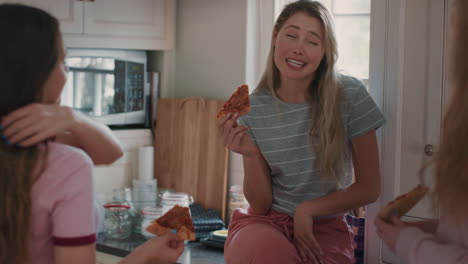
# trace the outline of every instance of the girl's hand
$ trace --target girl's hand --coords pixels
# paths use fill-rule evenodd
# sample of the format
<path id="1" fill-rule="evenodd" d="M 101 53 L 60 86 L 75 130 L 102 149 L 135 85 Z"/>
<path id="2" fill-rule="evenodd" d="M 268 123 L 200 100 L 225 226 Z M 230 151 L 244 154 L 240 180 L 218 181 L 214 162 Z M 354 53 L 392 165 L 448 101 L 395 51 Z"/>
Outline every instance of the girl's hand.
<path id="1" fill-rule="evenodd" d="M 294 243 L 296 247 L 298 253 L 304 263 L 308 263 L 310 261 L 315 264 L 323 264 L 321 257 L 323 255 L 323 251 L 313 235 L 313 217 L 309 215 L 304 211 L 300 205 L 295 208 L 296 209 L 294 217 Z"/>
<path id="2" fill-rule="evenodd" d="M 1 124 L 3 128 L 1 132 L 5 139 L 12 144 L 18 144 L 23 147 L 32 146 L 66 131 L 72 127 L 76 120 L 73 110 L 68 107 L 51 104 L 49 105 L 34 103 L 16 110 L 1 119 Z"/>
<path id="3" fill-rule="evenodd" d="M 184 241 L 178 239 L 176 235 L 171 233 L 159 237 L 155 237 L 149 240 L 140 246 L 131 253 L 132 256 L 130 256 L 120 263 L 148 263 L 163 264 L 175 263 L 184 251 Z"/>
<path id="4" fill-rule="evenodd" d="M 184 250 L 184 241 L 178 240 L 176 234 L 169 233 L 161 237 L 156 237 L 151 239 L 144 244 L 146 252 L 148 256 L 149 263 L 175 263 L 179 257 L 180 257 Z"/>
<path id="5" fill-rule="evenodd" d="M 392 216 L 392 222 L 391 224 L 387 223 L 380 218 L 381 217 L 376 217 L 375 221 L 375 225 L 377 230 L 377 233 L 382 239 L 389 248 L 393 251 L 395 251 L 395 246 L 399 236 L 401 230 L 407 227 L 407 225 L 403 222 L 396 216 Z"/>
<path id="6" fill-rule="evenodd" d="M 237 122 L 239 117 L 237 113 L 234 114 L 230 113 L 227 116 L 217 121 L 217 125 L 220 133 L 222 135 L 225 147 L 232 151 L 247 157 L 251 156 L 255 154 L 257 150 L 257 146 L 253 142 L 249 135 L 247 133 L 248 127 L 244 126 L 239 126 Z"/>
<path id="7" fill-rule="evenodd" d="M 416 227 L 422 231 L 426 233 L 434 234 L 437 230 L 438 224 L 438 220 L 436 219 L 428 219 L 430 220 L 414 221 L 402 221 L 405 225 L 413 227 Z"/>

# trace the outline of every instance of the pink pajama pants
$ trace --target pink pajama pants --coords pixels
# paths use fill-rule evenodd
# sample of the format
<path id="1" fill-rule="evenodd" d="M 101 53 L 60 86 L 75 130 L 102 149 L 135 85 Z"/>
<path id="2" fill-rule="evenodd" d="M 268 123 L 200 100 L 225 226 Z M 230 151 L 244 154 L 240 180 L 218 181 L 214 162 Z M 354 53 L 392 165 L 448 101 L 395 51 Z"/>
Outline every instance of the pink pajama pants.
<path id="1" fill-rule="evenodd" d="M 249 208 L 250 210 L 238 209 L 233 213 L 229 227 L 229 235 L 226 241 L 224 253 L 226 264 L 290 264 L 303 263 L 299 256 L 293 242 L 294 230 L 293 218 L 286 214 L 272 210 L 266 215 L 260 215 L 256 214 Z M 322 260 L 324 264 L 350 264 L 354 263 L 353 247 L 353 235 L 345 220 L 343 215 L 337 217 L 328 219 L 314 220 L 313 227 L 314 236 L 320 245 L 324 253 Z"/>

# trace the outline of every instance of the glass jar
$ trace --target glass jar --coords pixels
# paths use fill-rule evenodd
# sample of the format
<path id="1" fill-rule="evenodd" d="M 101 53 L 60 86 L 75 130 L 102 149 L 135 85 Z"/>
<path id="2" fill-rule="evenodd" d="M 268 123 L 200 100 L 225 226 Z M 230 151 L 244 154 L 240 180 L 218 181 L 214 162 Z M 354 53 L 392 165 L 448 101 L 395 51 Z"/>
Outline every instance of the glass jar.
<path id="1" fill-rule="evenodd" d="M 103 207 L 105 208 L 104 223 L 103 227 L 106 238 L 118 240 L 122 240 L 130 237 L 132 230 L 132 213 L 130 210 L 130 206 L 127 202 L 116 201 L 108 203 Z"/>
<path id="2" fill-rule="evenodd" d="M 243 187 L 240 185 L 232 185 L 230 188 L 229 196 L 228 213 L 228 218 L 229 220 L 232 215 L 233 211 L 238 208 L 242 208 L 247 209 L 249 205 L 246 199 L 245 198 L 243 191 Z"/>
<path id="3" fill-rule="evenodd" d="M 177 205 L 188 208 L 193 202 L 193 197 L 188 195 L 187 193 L 177 192 L 166 192 L 161 196 L 162 214 L 164 214 L 171 209 L 176 205 Z"/>
<path id="4" fill-rule="evenodd" d="M 155 220 L 162 216 L 162 208 L 160 207 L 146 207 L 141 210 L 143 218 L 141 224 L 141 234 L 147 239 L 151 239 L 149 238 L 156 236 L 145 229 Z"/>

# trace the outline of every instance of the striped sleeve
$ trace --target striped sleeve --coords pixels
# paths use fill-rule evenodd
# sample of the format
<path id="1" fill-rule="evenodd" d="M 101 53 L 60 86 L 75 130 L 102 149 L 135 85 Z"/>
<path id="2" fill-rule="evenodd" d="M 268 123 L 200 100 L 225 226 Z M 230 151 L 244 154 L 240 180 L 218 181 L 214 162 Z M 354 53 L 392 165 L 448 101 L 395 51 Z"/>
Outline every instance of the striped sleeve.
<path id="1" fill-rule="evenodd" d="M 247 134 L 249 135 L 253 142 L 253 143 L 258 144 L 254 135 L 251 129 L 250 128 L 250 126 L 248 122 L 247 123 L 247 118 L 243 116 L 241 116 L 238 120 L 238 124 L 242 126 L 245 126 L 249 127 L 248 131 L 247 129 Z"/>
<path id="2" fill-rule="evenodd" d="M 368 92 L 365 86 L 357 79 L 353 79 L 352 85 L 345 87 L 345 95 L 348 100 L 348 107 L 347 129 L 349 138 L 353 138 L 364 134 L 373 129 L 377 129 L 385 123 L 385 119 L 382 113 Z"/>

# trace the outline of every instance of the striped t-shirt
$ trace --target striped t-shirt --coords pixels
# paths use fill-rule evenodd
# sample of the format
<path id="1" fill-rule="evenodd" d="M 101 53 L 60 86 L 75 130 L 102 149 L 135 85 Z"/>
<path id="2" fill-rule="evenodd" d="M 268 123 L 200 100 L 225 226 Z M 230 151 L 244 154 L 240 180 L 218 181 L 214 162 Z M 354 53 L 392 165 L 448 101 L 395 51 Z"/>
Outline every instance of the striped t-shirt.
<path id="1" fill-rule="evenodd" d="M 289 214 L 293 216 L 297 205 L 307 200 L 315 199 L 335 191 L 337 186 L 333 183 L 320 183 L 320 172 L 315 166 L 315 154 L 312 148 L 309 136 L 311 125 L 311 107 L 309 103 L 293 104 L 287 103 L 274 96 L 267 89 L 250 94 L 251 111 L 239 119 L 239 123 L 249 127 L 249 133 L 252 139 L 258 146 L 271 170 L 273 199 L 272 204 L 272 209 Z M 360 81 L 352 77 L 342 76 L 343 91 L 342 112 L 345 132 L 348 142 L 348 147 L 346 155 L 345 174 L 341 179 L 341 186 L 348 187 L 352 181 L 351 139 L 364 134 L 370 130 L 379 128 L 385 121 L 383 115 Z"/>

